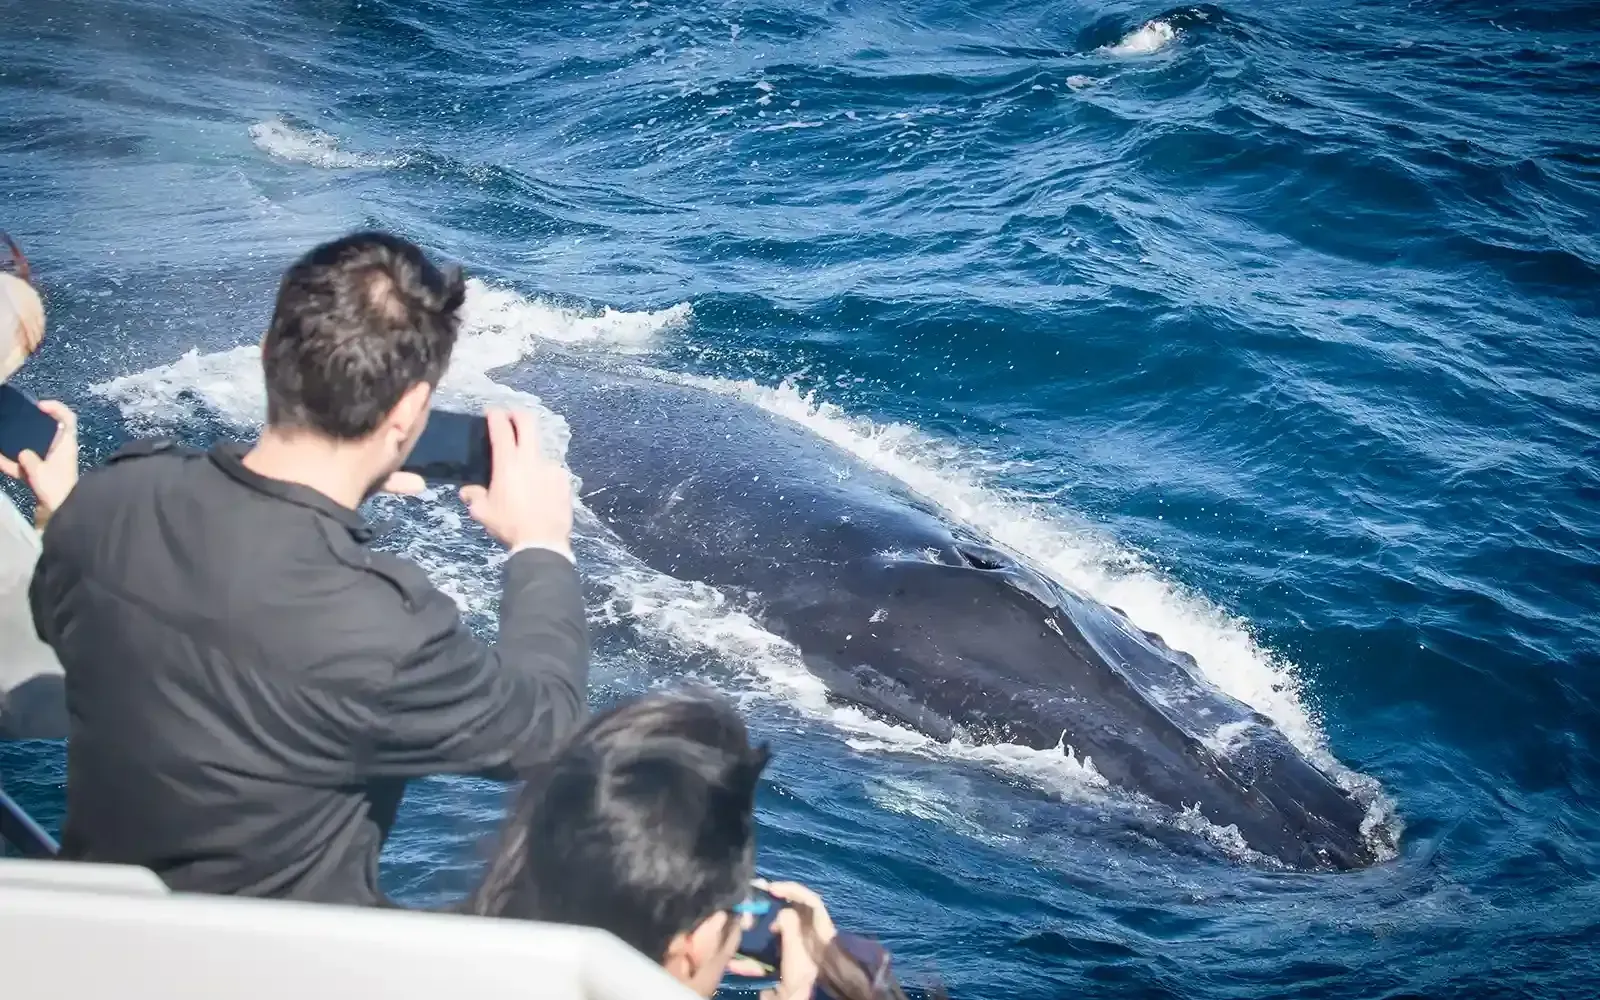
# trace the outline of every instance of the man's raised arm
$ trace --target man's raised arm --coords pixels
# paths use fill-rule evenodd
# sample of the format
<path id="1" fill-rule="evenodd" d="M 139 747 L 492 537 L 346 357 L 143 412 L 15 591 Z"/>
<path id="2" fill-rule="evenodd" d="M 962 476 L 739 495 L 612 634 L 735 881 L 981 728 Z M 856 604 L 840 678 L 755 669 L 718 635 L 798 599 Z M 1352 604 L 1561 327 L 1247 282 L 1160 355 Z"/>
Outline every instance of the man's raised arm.
<path id="1" fill-rule="evenodd" d="M 589 645 L 580 585 L 570 546 L 572 518 L 571 483 L 566 470 L 542 456 L 537 419 L 525 412 L 490 411 L 487 415 L 492 467 L 489 487 L 469 485 L 461 491 L 474 519 L 512 551 L 505 565 L 498 644 L 490 648 L 470 632 L 447 597 L 433 589 L 420 610 L 427 638 L 416 654 L 399 665 L 393 682 L 380 697 L 375 767 L 379 773 L 411 776 L 446 770 L 509 778 L 570 733 L 585 715 Z"/>
<path id="2" fill-rule="evenodd" d="M 430 637 L 409 660 L 399 664 L 392 682 L 378 694 L 370 773 L 374 776 L 416 777 L 443 771 L 510 780 L 573 732 L 587 713 L 586 689 L 590 649 L 578 576 L 567 556 L 535 547 L 514 553 L 505 564 L 498 642 L 490 647 L 471 632 L 447 596 L 433 590 L 418 612 Z"/>

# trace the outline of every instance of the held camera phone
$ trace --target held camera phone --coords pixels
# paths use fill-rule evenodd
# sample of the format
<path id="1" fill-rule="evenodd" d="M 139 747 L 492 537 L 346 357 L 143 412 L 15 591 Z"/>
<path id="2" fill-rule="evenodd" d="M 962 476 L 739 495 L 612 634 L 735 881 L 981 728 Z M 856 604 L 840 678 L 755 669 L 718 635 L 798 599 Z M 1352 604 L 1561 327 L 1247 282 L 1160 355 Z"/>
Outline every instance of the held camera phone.
<path id="1" fill-rule="evenodd" d="M 430 411 L 427 424 L 400 471 L 418 474 L 426 481 L 487 486 L 490 480 L 491 461 L 487 419 L 483 416 L 436 409 Z"/>
<path id="2" fill-rule="evenodd" d="M 754 918 L 753 925 L 747 930 L 743 931 L 736 955 L 762 964 L 770 974 L 775 974 L 779 968 L 781 956 L 781 940 L 774 928 L 775 919 L 783 909 L 789 906 L 788 902 L 766 891 L 754 888 L 749 899 L 735 907 L 736 915 L 751 914 Z"/>
<path id="3" fill-rule="evenodd" d="M 60 427 L 55 419 L 40 409 L 28 394 L 7 384 L 0 384 L 0 454 L 15 463 L 22 452 L 30 451 L 42 458 L 47 456 Z"/>

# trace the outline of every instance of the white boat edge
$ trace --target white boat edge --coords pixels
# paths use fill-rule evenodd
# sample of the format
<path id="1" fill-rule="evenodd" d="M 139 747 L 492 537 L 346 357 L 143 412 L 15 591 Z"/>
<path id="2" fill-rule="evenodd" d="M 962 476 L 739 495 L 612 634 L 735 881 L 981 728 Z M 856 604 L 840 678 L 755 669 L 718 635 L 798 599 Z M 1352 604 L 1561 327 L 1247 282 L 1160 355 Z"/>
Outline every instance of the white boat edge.
<path id="1" fill-rule="evenodd" d="M 696 996 L 651 961 L 609 933 L 589 928 L 448 914 L 170 892 L 152 871 L 134 866 L 0 859 L 0 995 L 21 998 L 167 998 L 171 1000 L 349 1000 L 354 997 L 414 1000 L 569 998 L 573 1000 L 691 1000 Z"/>

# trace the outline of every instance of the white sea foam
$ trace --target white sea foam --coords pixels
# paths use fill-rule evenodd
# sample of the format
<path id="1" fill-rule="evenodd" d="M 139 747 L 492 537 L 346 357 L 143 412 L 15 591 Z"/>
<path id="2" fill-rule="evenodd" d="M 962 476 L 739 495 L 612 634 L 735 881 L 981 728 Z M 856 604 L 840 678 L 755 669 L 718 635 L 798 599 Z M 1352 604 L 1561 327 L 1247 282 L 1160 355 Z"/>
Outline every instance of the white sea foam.
<path id="1" fill-rule="evenodd" d="M 1250 848 L 1236 825 L 1219 826 L 1206 819 L 1199 811 L 1198 804 L 1178 811 L 1174 814 L 1173 824 L 1178 828 L 1203 838 L 1232 857 L 1267 867 L 1284 867 L 1275 857 L 1257 852 Z"/>
<path id="2" fill-rule="evenodd" d="M 594 346 L 621 353 L 645 352 L 662 331 L 684 327 L 692 318 L 692 307 L 687 301 L 658 311 L 626 312 L 607 306 L 595 313 L 560 307 L 473 279 L 468 281 L 468 295 L 465 308 L 464 335 L 473 341 L 475 350 L 496 351 L 501 365 L 527 355 L 538 341 L 555 341 L 570 346 Z M 492 365 L 481 367 L 473 357 L 460 362 L 476 371 L 487 371 Z"/>
<path id="3" fill-rule="evenodd" d="M 662 331 L 685 325 L 693 314 L 687 302 L 656 311 L 624 312 L 607 307 L 595 314 L 568 308 L 469 278 L 460 334 L 448 373 L 438 389 L 441 405 L 500 403 L 530 407 L 541 417 L 546 452 L 557 459 L 565 455 L 565 422 L 529 396 L 491 380 L 487 373 L 528 356 L 540 342 L 555 341 L 571 346 L 593 345 L 623 352 L 640 349 Z M 254 430 L 265 417 L 265 397 L 259 372 L 259 345 L 251 344 L 205 355 L 194 348 L 172 363 L 117 378 L 93 387 L 94 393 L 117 404 L 136 433 L 145 433 L 180 422 L 193 411 L 193 402 L 202 402 L 210 413 L 237 430 Z"/>
<path id="4" fill-rule="evenodd" d="M 1180 31 L 1167 22 L 1155 18 L 1126 35 L 1116 43 L 1103 47 L 1103 51 L 1115 56 L 1137 56 L 1153 54 L 1165 48 L 1179 37 Z"/>
<path id="5" fill-rule="evenodd" d="M 1269 716 L 1296 746 L 1369 801 L 1368 834 L 1382 845 L 1398 834 L 1390 806 L 1374 781 L 1350 771 L 1331 756 L 1313 714 L 1305 708 L 1293 667 L 1256 644 L 1242 622 L 1166 578 L 1137 556 L 1051 507 L 1011 494 L 991 481 L 998 463 L 978 452 L 926 435 L 914 427 L 859 418 L 794 387 L 657 372 L 664 378 L 735 397 L 793 422 L 901 481 L 967 525 L 1020 553 L 1070 587 L 1125 611 L 1134 622 L 1195 657 L 1203 674 L 1220 688 Z M 610 594 L 601 614 L 640 624 L 687 653 L 710 654 L 746 679 L 738 688 L 747 697 L 776 701 L 833 726 L 849 746 L 861 752 L 890 752 L 977 763 L 1014 775 L 1062 797 L 1082 800 L 1118 797 L 1088 759 L 1081 759 L 1066 745 L 1047 751 L 1011 745 L 979 745 L 959 738 L 944 742 L 828 701 L 826 689 L 792 645 L 760 626 L 753 610 L 712 587 L 658 573 L 602 537 L 596 574 Z M 528 356 L 546 341 L 640 354 L 664 331 L 683 327 L 693 316 L 687 302 L 657 311 L 584 313 L 474 281 L 469 288 L 462 335 L 440 393 L 442 402 L 499 401 L 537 408 L 545 419 L 547 451 L 564 458 L 567 425 L 530 396 L 493 381 L 488 372 Z M 240 429 L 255 429 L 265 413 L 256 344 L 210 354 L 191 351 L 172 363 L 94 386 L 94 393 L 115 403 L 137 432 L 176 426 L 207 412 Z M 432 495 L 407 551 L 445 579 L 463 609 L 482 609 L 494 598 L 494 565 L 462 558 L 455 546 L 439 541 L 452 513 Z M 1182 822 L 1230 851 L 1236 839 L 1195 814 Z M 594 523 L 580 504 L 579 523 Z M 1233 734 L 1217 733 L 1224 746 Z"/>
<path id="6" fill-rule="evenodd" d="M 763 127 L 758 131 L 767 132 L 784 131 L 815 128 L 824 126 L 827 122 L 819 121 L 793 121 Z"/>
<path id="7" fill-rule="evenodd" d="M 292 124 L 279 116 L 250 126 L 248 131 L 255 146 L 276 159 L 330 169 L 379 168 L 403 166 L 407 160 L 406 156 L 392 157 L 341 150 L 336 137 L 320 129 Z"/>

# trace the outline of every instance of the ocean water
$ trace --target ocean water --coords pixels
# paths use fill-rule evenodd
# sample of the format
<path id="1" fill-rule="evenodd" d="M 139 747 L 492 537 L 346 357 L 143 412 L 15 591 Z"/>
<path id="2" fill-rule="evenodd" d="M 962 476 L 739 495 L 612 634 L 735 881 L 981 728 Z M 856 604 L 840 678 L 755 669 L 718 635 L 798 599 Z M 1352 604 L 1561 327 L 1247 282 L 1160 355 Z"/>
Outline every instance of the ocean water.
<path id="1" fill-rule="evenodd" d="M 138 433 L 248 436 L 262 415 L 254 350 L 283 267 L 312 244 L 362 225 L 393 229 L 466 266 L 474 280 L 446 398 L 542 406 L 492 371 L 545 350 L 629 361 L 793 419 L 1194 654 L 1211 680 L 1259 708 L 1370 803 L 1370 835 L 1393 848 L 1369 871 L 1317 876 L 1280 871 L 1200 819 L 1143 807 L 1066 752 L 945 744 L 829 706 L 791 647 L 760 628 L 738 599 L 652 571 L 587 528 L 579 543 L 596 643 L 595 704 L 662 684 L 705 683 L 739 698 L 776 755 L 760 799 L 760 868 L 817 886 L 841 924 L 882 936 L 911 984 L 942 983 L 956 998 L 1600 996 L 1600 6 L 1586 2 L 1318 0 L 1177 7 L 1000 0 L 514 3 L 351 0 L 0 0 L 0 223 L 29 249 L 50 310 L 50 339 L 20 384 L 78 407 L 90 461 Z M 508 791 L 492 783 L 444 778 L 417 784 L 385 858 L 385 882 L 402 900 L 437 903 L 470 887 Z M 378 505 L 400 525 L 386 543 L 426 564 L 478 626 L 494 626 L 494 555 L 448 495 Z M 62 813 L 63 748 L 38 742 L 0 747 L 0 781 L 50 825 Z M 570 429 L 545 410 L 552 452 Z"/>

